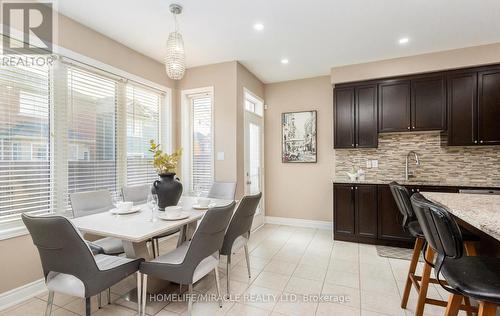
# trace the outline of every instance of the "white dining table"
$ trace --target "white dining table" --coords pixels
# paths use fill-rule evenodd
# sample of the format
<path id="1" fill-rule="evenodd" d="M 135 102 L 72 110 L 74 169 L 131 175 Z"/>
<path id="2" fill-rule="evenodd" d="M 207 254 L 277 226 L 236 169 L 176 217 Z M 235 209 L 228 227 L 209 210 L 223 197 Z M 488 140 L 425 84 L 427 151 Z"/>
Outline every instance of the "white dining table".
<path id="1" fill-rule="evenodd" d="M 143 258 L 147 261 L 153 260 L 152 252 L 147 248 L 147 242 L 153 237 L 161 235 L 169 231 L 180 229 L 179 239 L 177 244 L 179 245 L 186 240 L 191 238 L 197 226 L 197 222 L 204 216 L 207 210 L 197 210 L 192 207 L 196 202 L 197 198 L 188 196 L 182 196 L 178 205 L 182 206 L 182 212 L 188 213 L 189 217 L 185 219 L 173 221 L 169 221 L 157 218 L 162 212 L 156 210 L 152 221 L 152 211 L 146 204 L 138 206 L 142 209 L 138 212 L 124 215 L 117 215 L 110 212 L 99 213 L 72 219 L 73 223 L 81 232 L 104 237 L 112 237 L 121 239 L 125 250 L 125 255 L 129 258 Z M 229 205 L 232 201 L 228 200 L 211 199 L 210 207 Z M 153 293 L 164 287 L 154 282 L 148 282 L 148 291 Z"/>

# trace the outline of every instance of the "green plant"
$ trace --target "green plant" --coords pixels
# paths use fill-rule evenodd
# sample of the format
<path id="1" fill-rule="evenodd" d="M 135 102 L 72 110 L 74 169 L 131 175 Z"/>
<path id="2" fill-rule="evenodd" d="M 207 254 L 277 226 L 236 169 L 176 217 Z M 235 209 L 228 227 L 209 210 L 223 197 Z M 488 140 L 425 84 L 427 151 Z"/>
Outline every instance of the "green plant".
<path id="1" fill-rule="evenodd" d="M 160 148 L 160 144 L 156 144 L 154 140 L 150 140 L 150 147 L 149 151 L 153 154 L 153 165 L 156 170 L 158 174 L 175 173 L 178 162 L 182 154 L 182 148 L 177 149 L 176 151 L 171 154 L 164 153 Z"/>

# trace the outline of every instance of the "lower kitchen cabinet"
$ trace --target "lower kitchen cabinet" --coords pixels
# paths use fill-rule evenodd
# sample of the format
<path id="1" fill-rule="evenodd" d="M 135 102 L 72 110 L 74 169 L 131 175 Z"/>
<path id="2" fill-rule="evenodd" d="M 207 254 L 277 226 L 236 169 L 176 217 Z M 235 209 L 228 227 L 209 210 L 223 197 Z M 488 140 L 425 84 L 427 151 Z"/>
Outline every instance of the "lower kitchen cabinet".
<path id="1" fill-rule="evenodd" d="M 392 241 L 409 242 L 413 240 L 412 236 L 403 230 L 402 225 L 403 217 L 398 208 L 391 192 L 389 185 L 378 185 L 378 219 L 379 223 L 378 228 L 378 238 L 380 239 Z"/>
<path id="2" fill-rule="evenodd" d="M 334 239 L 339 240 L 387 245 L 392 246 L 409 247 L 413 247 L 413 237 L 402 229 L 403 216 L 399 211 L 388 184 L 362 184 L 334 183 L 333 187 L 334 209 Z M 426 191 L 433 192 L 458 193 L 460 188 L 456 187 L 434 186 L 423 186 L 411 185 L 406 186 L 410 194 Z"/>
<path id="3" fill-rule="evenodd" d="M 366 238 L 375 240 L 377 237 L 377 185 L 358 185 L 334 184 L 334 235 L 342 240 L 355 241 Z"/>

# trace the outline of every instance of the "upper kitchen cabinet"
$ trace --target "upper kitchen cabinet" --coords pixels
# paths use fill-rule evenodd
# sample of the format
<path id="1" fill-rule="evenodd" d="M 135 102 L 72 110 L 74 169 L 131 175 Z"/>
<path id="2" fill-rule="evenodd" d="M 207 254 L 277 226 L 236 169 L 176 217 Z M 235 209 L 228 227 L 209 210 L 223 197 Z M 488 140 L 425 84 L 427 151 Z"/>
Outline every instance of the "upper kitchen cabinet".
<path id="1" fill-rule="evenodd" d="M 496 67 L 483 67 L 479 69 L 470 69 L 466 71 L 457 71 L 451 72 L 448 76 L 448 129 L 447 134 L 449 146 L 497 145 L 500 145 L 500 130 L 497 126 L 500 119 L 500 69 L 497 65 Z"/>
<path id="2" fill-rule="evenodd" d="M 500 145 L 500 130 L 499 126 L 500 118 L 500 68 L 498 68 L 493 70 L 478 72 L 478 140 L 480 145 Z"/>
<path id="3" fill-rule="evenodd" d="M 477 72 L 455 72 L 448 75 L 447 79 L 448 89 L 447 88 L 448 96 L 447 100 L 448 106 L 448 145 L 464 146 L 465 145 L 473 145 L 477 143 Z"/>
<path id="4" fill-rule="evenodd" d="M 446 129 L 446 92 L 445 79 L 443 75 L 430 74 L 430 75 L 419 76 L 403 80 L 391 80 L 385 81 L 379 84 L 379 132 L 429 131 L 432 130 L 442 130 Z"/>
<path id="5" fill-rule="evenodd" d="M 378 144 L 377 123 L 377 86 L 373 84 L 371 85 L 365 85 L 342 87 L 336 87 L 334 91 L 334 120 L 335 124 L 334 135 L 334 148 L 376 148 Z"/>
<path id="6" fill-rule="evenodd" d="M 444 75 L 428 75 L 426 76 L 418 77 L 411 80 L 411 130 L 419 131 L 442 130 L 446 130 L 446 88 Z"/>
<path id="7" fill-rule="evenodd" d="M 352 86 L 347 88 L 335 88 L 334 93 L 334 148 L 353 148 L 355 145 L 355 139 L 354 124 L 355 120 L 354 105 L 354 89 Z"/>
<path id="8" fill-rule="evenodd" d="M 379 132 L 398 132 L 410 130 L 410 80 L 389 80 L 380 83 L 378 89 L 379 99 L 378 114 Z"/>
<path id="9" fill-rule="evenodd" d="M 355 87 L 355 126 L 356 138 L 355 147 L 360 148 L 377 148 L 378 144 L 377 119 L 377 87 L 374 83 L 373 85 L 366 85 Z"/>

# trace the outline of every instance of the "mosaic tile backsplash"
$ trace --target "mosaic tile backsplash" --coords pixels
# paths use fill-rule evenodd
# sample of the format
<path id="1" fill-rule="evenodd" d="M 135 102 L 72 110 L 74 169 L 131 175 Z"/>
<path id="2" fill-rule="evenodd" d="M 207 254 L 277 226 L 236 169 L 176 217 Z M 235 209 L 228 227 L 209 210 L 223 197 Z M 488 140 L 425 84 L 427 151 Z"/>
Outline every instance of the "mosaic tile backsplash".
<path id="1" fill-rule="evenodd" d="M 455 185 L 480 185 L 500 187 L 500 146 L 476 147 L 453 147 L 441 146 L 441 137 L 439 133 L 402 133 L 398 134 L 379 134 L 379 147 L 375 149 L 343 149 L 335 150 L 335 179 L 346 179 L 345 171 L 351 171 L 352 166 L 366 170 L 366 181 L 376 181 L 399 180 L 404 179 L 405 165 L 405 157 L 410 150 L 416 151 L 420 159 L 420 165 L 416 166 L 412 156 L 410 156 L 410 169 L 416 177 L 412 180 Z M 378 168 L 366 169 L 366 162 L 370 160 L 378 159 Z"/>

